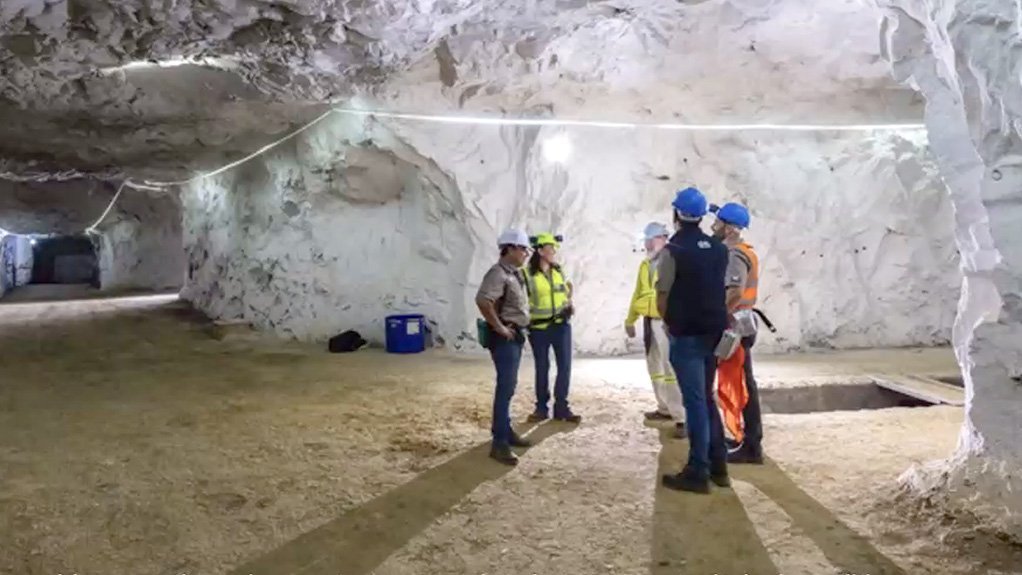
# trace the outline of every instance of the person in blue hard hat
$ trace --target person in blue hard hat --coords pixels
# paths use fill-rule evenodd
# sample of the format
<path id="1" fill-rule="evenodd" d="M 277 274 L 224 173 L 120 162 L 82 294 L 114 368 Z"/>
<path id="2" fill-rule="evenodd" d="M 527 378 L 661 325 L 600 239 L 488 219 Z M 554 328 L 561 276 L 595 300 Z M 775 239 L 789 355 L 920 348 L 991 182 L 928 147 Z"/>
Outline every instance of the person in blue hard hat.
<path id="1" fill-rule="evenodd" d="M 709 494 L 711 481 L 719 487 L 729 487 L 723 426 L 713 393 L 717 362 L 714 352 L 729 322 L 725 292 L 725 274 L 728 263 L 728 249 L 721 241 L 704 233 L 699 226 L 708 209 L 706 198 L 697 188 L 689 187 L 678 192 L 672 204 L 676 232 L 667 245 L 671 257 L 663 257 L 658 264 L 657 305 L 669 332 L 671 364 L 680 383 L 686 414 L 686 422 L 690 445 L 688 461 L 680 473 L 662 477 L 662 484 L 670 489 Z"/>
<path id="2" fill-rule="evenodd" d="M 727 300 L 728 312 L 732 314 L 733 326 L 742 338 L 745 359 L 743 366 L 745 386 L 748 393 L 748 400 L 742 411 L 743 433 L 742 443 L 728 454 L 728 463 L 763 464 L 762 439 L 763 434 L 761 408 L 757 384 L 754 377 L 751 349 L 756 344 L 757 324 L 753 310 L 757 302 L 760 271 L 759 259 L 752 246 L 744 241 L 741 232 L 749 227 L 751 218 L 747 207 L 737 203 L 728 203 L 721 207 L 710 206 L 717 218 L 712 227 L 713 235 L 724 243 L 729 249 L 729 262 L 726 275 Z"/>

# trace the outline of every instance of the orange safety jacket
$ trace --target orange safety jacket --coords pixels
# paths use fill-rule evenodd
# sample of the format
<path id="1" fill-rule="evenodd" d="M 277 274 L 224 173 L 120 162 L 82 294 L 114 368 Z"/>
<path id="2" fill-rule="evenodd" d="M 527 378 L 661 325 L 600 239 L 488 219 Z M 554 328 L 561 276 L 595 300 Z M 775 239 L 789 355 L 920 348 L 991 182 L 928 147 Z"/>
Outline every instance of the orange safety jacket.
<path id="1" fill-rule="evenodd" d="M 752 246 L 742 241 L 735 246 L 740 252 L 749 265 L 749 271 L 741 299 L 739 302 L 737 309 L 752 309 L 757 302 L 758 294 L 759 264 L 758 257 L 753 250 Z"/>
<path id="2" fill-rule="evenodd" d="M 744 371 L 745 351 L 743 347 L 739 347 L 729 359 L 719 362 L 717 368 L 718 390 L 718 403 L 723 415 L 725 427 L 737 441 L 741 442 L 744 436 L 742 417 L 742 413 L 748 401 L 748 391 L 745 384 Z"/>

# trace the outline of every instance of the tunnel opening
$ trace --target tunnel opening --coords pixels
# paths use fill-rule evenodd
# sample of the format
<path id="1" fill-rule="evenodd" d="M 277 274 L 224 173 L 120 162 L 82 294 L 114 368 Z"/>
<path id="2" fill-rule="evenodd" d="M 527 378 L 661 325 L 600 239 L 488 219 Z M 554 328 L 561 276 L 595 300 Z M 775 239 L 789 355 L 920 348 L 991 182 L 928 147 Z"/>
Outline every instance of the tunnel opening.
<path id="1" fill-rule="evenodd" d="M 917 408 L 934 406 L 936 403 L 884 388 L 874 383 L 849 383 L 783 388 L 764 388 L 760 390 L 761 403 L 764 413 L 785 414 L 800 414 L 841 411 L 875 410 L 899 407 Z"/>
<path id="2" fill-rule="evenodd" d="M 86 285 L 93 288 L 99 288 L 100 277 L 96 247 L 89 236 L 83 235 L 72 235 L 31 236 L 32 254 L 32 268 L 30 284 Z"/>

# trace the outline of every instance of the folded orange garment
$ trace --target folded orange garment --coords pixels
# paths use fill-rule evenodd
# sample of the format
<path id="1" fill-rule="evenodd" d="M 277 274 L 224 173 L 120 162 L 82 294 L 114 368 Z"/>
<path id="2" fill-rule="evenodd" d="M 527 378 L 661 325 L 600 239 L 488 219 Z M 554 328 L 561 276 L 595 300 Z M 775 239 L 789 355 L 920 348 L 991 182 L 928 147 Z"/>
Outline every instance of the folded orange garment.
<path id="1" fill-rule="evenodd" d="M 729 430 L 736 440 L 740 442 L 743 438 L 742 419 L 742 412 L 748 400 L 748 392 L 744 379 L 744 370 L 745 350 L 739 346 L 735 353 L 727 360 L 719 363 L 717 371 L 718 389 L 718 403 L 723 413 L 725 427 Z"/>

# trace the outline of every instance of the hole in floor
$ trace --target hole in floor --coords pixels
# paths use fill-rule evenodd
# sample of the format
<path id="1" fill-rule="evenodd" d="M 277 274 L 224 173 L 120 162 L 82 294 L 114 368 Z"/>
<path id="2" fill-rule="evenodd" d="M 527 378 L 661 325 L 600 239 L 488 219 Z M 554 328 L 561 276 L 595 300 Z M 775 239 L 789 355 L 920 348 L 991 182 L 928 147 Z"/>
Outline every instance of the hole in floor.
<path id="1" fill-rule="evenodd" d="M 875 410 L 896 407 L 930 407 L 932 403 L 880 387 L 871 383 L 843 384 L 785 388 L 768 388 L 759 390 L 764 413 L 798 414 L 837 411 Z"/>

